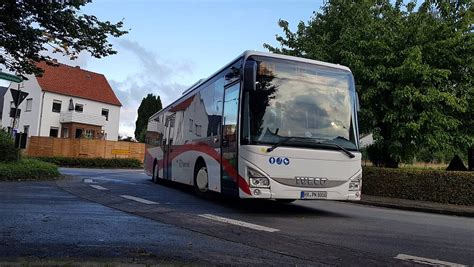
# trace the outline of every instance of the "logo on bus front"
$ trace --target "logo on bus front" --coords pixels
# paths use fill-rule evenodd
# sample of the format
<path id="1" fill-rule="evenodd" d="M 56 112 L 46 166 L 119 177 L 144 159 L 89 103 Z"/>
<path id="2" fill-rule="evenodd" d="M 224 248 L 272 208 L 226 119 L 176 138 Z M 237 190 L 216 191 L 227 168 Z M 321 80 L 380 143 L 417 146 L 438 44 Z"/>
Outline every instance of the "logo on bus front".
<path id="1" fill-rule="evenodd" d="M 285 164 L 283 165 L 288 165 L 290 164 L 290 160 L 289 159 L 285 157 L 285 158 L 280 157 L 274 158 L 276 157 L 270 157 L 269 159 L 269 163 L 273 165 L 274 164 L 280 165 Z"/>

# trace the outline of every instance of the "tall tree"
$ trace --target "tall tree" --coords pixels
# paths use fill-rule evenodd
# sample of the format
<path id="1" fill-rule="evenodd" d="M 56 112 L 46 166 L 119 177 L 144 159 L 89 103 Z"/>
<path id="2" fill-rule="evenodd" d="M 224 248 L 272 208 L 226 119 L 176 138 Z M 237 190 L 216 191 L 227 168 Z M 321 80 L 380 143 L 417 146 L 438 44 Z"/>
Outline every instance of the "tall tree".
<path id="1" fill-rule="evenodd" d="M 474 66 L 473 61 L 474 48 L 473 23 L 473 3 L 468 0 L 449 1 L 437 0 L 425 0 L 415 12 L 416 2 L 410 2 L 406 5 L 400 0 L 392 4 L 389 0 L 331 0 L 324 5 L 320 13 L 316 13 L 308 23 L 300 22 L 295 33 L 291 31 L 287 22 L 281 19 L 279 23 L 285 35 L 275 37 L 280 44 L 280 48 L 265 44 L 266 48 L 273 52 L 299 56 L 342 64 L 350 67 L 354 74 L 356 82 L 356 87 L 361 99 L 360 123 L 362 132 L 373 132 L 377 142 L 369 153 L 376 164 L 391 167 L 397 167 L 400 161 L 410 161 L 418 149 L 425 148 L 432 152 L 461 149 L 465 149 L 474 143 L 472 112 Z"/>
<path id="2" fill-rule="evenodd" d="M 122 21 L 115 24 L 108 21 L 103 22 L 93 15 L 84 14 L 79 12 L 82 7 L 92 1 L 90 0 L 45 1 L 11 0 L 2 0 L 0 4 L 0 63 L 19 75 L 30 74 L 41 74 L 42 70 L 36 66 L 35 62 L 41 61 L 52 62 L 52 58 L 44 53 L 48 49 L 55 53 L 60 53 L 75 60 L 81 51 L 87 51 L 93 56 L 99 58 L 117 53 L 108 41 L 109 36 L 118 37 L 128 32 L 120 29 L 124 26 Z"/>
<path id="3" fill-rule="evenodd" d="M 162 105 L 161 101 L 160 96 L 156 96 L 153 94 L 149 94 L 143 98 L 140 105 L 138 109 L 138 116 L 136 122 L 136 126 L 134 134 L 136 139 L 140 142 L 145 142 L 146 131 L 147 129 L 148 119 L 154 114 L 162 109 Z"/>

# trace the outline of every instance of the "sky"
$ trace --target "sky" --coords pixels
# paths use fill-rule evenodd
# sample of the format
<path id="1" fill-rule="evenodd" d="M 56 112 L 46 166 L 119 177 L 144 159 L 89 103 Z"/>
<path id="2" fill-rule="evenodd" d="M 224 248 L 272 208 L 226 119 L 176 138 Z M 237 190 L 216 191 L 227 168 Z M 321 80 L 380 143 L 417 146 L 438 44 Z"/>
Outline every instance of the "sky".
<path id="1" fill-rule="evenodd" d="M 95 15 L 101 20 L 108 20 L 112 22 L 123 20 L 124 28 L 130 32 L 119 38 L 111 38 L 110 40 L 118 54 L 100 59 L 96 59 L 85 53 L 73 62 L 57 56 L 60 62 L 104 74 L 123 105 L 120 118 L 119 136 L 133 136 L 138 107 L 143 97 L 150 93 L 160 96 L 164 107 L 180 96 L 182 91 L 198 80 L 209 76 L 246 50 L 267 51 L 262 47 L 263 43 L 278 45 L 275 39 L 276 34 L 283 34 L 278 24 L 279 19 L 287 20 L 290 24 L 290 28 L 295 29 L 299 21 L 308 21 L 312 16 L 314 11 L 318 11 L 324 0 L 171 0 L 95 0 L 82 9 L 82 13 Z"/>

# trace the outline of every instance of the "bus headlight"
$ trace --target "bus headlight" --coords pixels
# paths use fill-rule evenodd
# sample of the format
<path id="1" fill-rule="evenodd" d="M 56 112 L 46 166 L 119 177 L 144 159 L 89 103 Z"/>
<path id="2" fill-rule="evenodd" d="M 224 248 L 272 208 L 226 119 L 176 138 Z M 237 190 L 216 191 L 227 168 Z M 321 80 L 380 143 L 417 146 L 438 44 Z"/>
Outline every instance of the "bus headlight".
<path id="1" fill-rule="evenodd" d="M 355 179 L 357 180 L 350 181 L 349 186 L 349 191 L 360 191 L 361 186 L 360 188 L 361 180 L 359 179 Z"/>
<path id="2" fill-rule="evenodd" d="M 259 172 L 253 169 L 249 168 L 248 167 L 248 171 L 249 183 L 250 187 L 259 188 L 269 188 L 270 186 L 270 184 L 269 179 Z"/>

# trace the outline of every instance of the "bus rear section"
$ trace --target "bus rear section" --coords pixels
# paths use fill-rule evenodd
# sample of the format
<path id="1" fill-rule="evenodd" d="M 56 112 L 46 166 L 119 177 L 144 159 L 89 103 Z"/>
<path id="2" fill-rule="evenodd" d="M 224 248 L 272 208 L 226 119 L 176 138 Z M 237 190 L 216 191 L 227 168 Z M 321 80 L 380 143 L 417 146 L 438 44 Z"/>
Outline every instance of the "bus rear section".
<path id="1" fill-rule="evenodd" d="M 165 179 L 191 185 L 201 192 L 213 191 L 242 198 L 279 199 L 289 201 L 297 199 L 359 200 L 362 184 L 361 155 L 358 142 L 357 101 L 352 74 L 347 67 L 292 57 L 256 52 L 245 52 L 243 55 L 191 90 L 172 104 L 150 118 L 147 137 L 146 170 L 156 180 Z"/>

